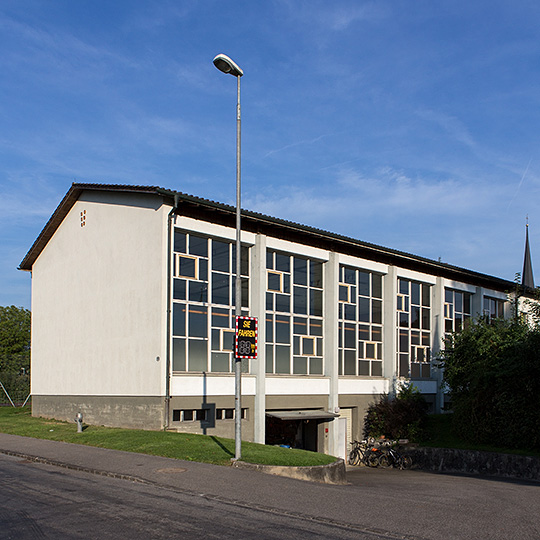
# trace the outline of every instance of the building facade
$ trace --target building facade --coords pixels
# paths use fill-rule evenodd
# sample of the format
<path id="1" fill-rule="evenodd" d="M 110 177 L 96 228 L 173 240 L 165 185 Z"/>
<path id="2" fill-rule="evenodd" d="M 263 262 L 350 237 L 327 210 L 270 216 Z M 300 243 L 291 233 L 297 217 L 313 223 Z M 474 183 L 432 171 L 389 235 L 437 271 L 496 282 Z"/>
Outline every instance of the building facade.
<path id="1" fill-rule="evenodd" d="M 19 267 L 32 273 L 32 414 L 70 420 L 80 411 L 88 423 L 152 429 L 166 429 L 234 437 L 234 426 L 235 232 L 235 208 L 158 187 L 73 184 Z M 256 213 L 243 211 L 241 261 L 242 315 L 258 318 L 258 358 L 242 361 L 242 435 L 245 440 L 271 444 L 284 444 L 345 456 L 347 442 L 361 437 L 366 407 L 383 394 L 394 392 L 401 382 L 412 381 L 436 412 L 444 406 L 441 375 L 431 362 L 441 348 L 444 334 L 457 330 L 479 314 L 497 317 L 510 315 L 507 295 L 515 285 L 508 281 Z"/>

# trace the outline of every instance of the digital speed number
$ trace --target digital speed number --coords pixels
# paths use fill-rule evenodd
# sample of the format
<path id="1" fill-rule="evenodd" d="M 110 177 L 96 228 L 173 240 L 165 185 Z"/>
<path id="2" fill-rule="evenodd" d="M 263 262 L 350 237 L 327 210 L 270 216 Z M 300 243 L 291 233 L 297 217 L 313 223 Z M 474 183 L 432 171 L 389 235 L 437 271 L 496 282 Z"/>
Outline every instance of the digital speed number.
<path id="1" fill-rule="evenodd" d="M 257 357 L 257 318 L 252 317 L 236 316 L 236 323 L 235 346 L 235 352 L 236 358 L 241 358 L 248 359 Z"/>

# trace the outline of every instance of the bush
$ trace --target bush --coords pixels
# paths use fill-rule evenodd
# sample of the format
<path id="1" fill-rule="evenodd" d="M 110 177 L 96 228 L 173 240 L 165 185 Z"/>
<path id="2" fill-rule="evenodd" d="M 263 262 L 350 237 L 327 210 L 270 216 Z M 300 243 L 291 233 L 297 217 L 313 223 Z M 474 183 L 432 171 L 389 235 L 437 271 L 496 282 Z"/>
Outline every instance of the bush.
<path id="1" fill-rule="evenodd" d="M 402 387 L 397 396 L 392 399 L 387 395 L 383 395 L 378 402 L 369 406 L 364 421 L 364 438 L 382 436 L 393 439 L 408 439 L 415 442 L 422 434 L 427 416 L 428 406 L 420 392 L 411 384 Z"/>
<path id="2" fill-rule="evenodd" d="M 482 318 L 459 333 L 451 335 L 446 341 L 441 357 L 445 383 L 449 386 L 454 413 L 454 430 L 458 436 L 469 442 L 525 449 L 540 449 L 540 331 L 539 327 L 531 328 L 519 319 L 489 321 Z"/>

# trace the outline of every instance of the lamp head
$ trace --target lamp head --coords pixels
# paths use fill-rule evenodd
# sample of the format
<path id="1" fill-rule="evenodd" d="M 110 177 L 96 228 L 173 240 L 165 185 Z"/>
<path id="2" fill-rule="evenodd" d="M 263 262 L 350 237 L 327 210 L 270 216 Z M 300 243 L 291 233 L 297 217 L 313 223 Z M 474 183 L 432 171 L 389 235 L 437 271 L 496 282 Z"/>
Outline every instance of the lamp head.
<path id="1" fill-rule="evenodd" d="M 242 77 L 243 73 L 242 69 L 229 57 L 223 54 L 218 54 L 213 60 L 213 62 L 217 69 L 218 69 L 224 73 L 233 75 L 237 77 Z"/>

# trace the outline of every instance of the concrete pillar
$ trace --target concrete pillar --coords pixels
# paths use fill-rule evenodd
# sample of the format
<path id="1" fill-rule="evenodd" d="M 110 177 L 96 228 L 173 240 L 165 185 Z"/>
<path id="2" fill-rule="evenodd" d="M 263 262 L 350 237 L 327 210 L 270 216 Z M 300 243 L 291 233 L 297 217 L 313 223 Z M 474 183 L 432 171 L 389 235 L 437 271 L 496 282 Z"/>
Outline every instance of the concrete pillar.
<path id="1" fill-rule="evenodd" d="M 266 397 L 265 393 L 266 365 L 266 349 L 265 345 L 266 323 L 266 236 L 258 234 L 251 250 L 250 267 L 250 310 L 251 316 L 258 318 L 258 355 L 256 360 L 252 360 L 251 369 L 256 378 L 256 386 L 254 404 L 254 442 L 264 444 L 265 440 L 265 405 Z"/>
<path id="2" fill-rule="evenodd" d="M 328 262 L 324 264 L 324 375 L 329 378 L 328 411 L 335 412 L 339 406 L 338 350 L 338 302 L 339 266 L 337 254 L 331 251 Z M 337 455 L 338 451 L 338 424 L 335 420 L 328 423 L 328 453 L 331 455 Z"/>
<path id="3" fill-rule="evenodd" d="M 397 325 L 396 321 L 397 307 L 397 269 L 393 266 L 388 266 L 388 272 L 383 278 L 383 376 L 389 380 L 389 394 L 396 394 L 396 384 L 398 376 L 397 347 L 397 337 L 396 333 Z"/>

